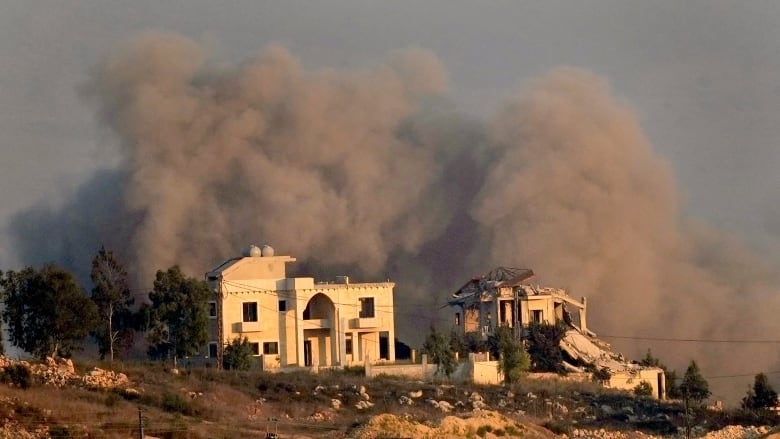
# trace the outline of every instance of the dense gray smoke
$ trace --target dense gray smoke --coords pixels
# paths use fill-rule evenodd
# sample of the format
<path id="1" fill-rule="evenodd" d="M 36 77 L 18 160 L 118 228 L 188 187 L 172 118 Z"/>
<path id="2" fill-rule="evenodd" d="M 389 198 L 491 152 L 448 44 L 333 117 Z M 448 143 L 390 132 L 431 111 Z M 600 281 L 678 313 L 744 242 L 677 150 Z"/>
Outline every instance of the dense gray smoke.
<path id="1" fill-rule="evenodd" d="M 606 334 L 629 336 L 681 337 L 707 339 L 771 338 L 780 327 L 773 315 L 780 302 L 775 295 L 778 283 L 768 266 L 738 243 L 705 227 L 680 218 L 677 191 L 668 165 L 655 154 L 641 132 L 633 112 L 613 99 L 605 83 L 591 74 L 571 69 L 558 69 L 533 85 L 522 98 L 507 105 L 494 119 L 487 144 L 499 152 L 486 181 L 471 207 L 489 248 L 490 259 L 495 264 L 510 262 L 531 264 L 547 283 L 564 287 L 572 294 L 590 297 L 591 324 Z M 765 368 L 778 358 L 770 346 L 742 345 L 667 345 L 655 343 L 656 353 L 680 363 L 696 358 L 705 370 L 734 374 L 746 371 L 737 359 L 748 357 Z M 637 357 L 641 344 L 617 340 Z"/>
<path id="2" fill-rule="evenodd" d="M 150 284 L 154 271 L 179 263 L 191 275 L 199 275 L 251 243 L 267 243 L 300 259 L 299 269 L 309 274 L 356 273 L 370 279 L 391 277 L 398 283 L 396 323 L 400 336 L 416 344 L 439 305 L 465 280 L 500 265 L 533 268 L 544 284 L 566 288 L 572 295 L 590 298 L 590 328 L 611 335 L 704 338 L 766 338 L 780 329 L 772 315 L 778 283 L 771 268 L 737 242 L 680 215 L 680 202 L 669 165 L 654 153 L 631 110 L 615 99 L 602 79 L 577 69 L 558 69 L 532 84 L 520 97 L 510 100 L 487 124 L 468 119 L 447 104 L 447 76 L 435 56 L 420 49 L 400 51 L 364 71 L 307 70 L 283 47 L 271 46 L 263 55 L 230 69 L 211 67 L 201 47 L 179 36 L 151 32 L 127 44 L 97 66 L 84 91 L 97 106 L 99 119 L 121 139 L 121 169 L 101 173 L 61 209 L 39 208 L 18 214 L 11 227 L 25 264 L 53 258 L 83 273 L 101 242 L 124 256 L 140 287 Z M 695 357 L 709 375 L 765 371 L 778 359 L 770 350 L 752 345 L 672 345 L 618 339 L 616 344 L 636 359 L 648 346 L 678 370 Z M 728 381 L 742 392 L 746 381 Z M 734 360 L 749 354 L 749 366 Z"/>

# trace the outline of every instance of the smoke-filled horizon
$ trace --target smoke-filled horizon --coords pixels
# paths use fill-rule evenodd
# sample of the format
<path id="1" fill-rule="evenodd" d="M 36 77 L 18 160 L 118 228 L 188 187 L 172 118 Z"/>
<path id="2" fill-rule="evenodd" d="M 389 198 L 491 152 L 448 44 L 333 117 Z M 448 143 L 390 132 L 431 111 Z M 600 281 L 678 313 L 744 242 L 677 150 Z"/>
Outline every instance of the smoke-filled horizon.
<path id="1" fill-rule="evenodd" d="M 81 90 L 102 124 L 120 140 L 120 168 L 100 172 L 59 208 L 40 207 L 19 213 L 10 224 L 17 250 L 27 265 L 52 260 L 82 272 L 101 243 L 121 254 L 140 286 L 149 285 L 155 271 L 177 264 L 196 277 L 251 243 L 273 245 L 278 253 L 297 256 L 300 268 L 322 274 L 356 274 L 367 279 L 390 277 L 396 282 L 398 336 L 416 343 L 452 291 L 470 277 L 498 266 L 531 267 L 543 283 L 589 298 L 589 326 L 610 335 L 650 335 L 693 338 L 764 338 L 780 329 L 772 314 L 778 302 L 776 270 L 739 242 L 692 218 L 682 217 L 679 191 L 666 161 L 656 153 L 643 134 L 634 111 L 612 93 L 605 79 L 585 70 L 561 67 L 528 84 L 518 96 L 512 97 L 485 122 L 469 119 L 449 103 L 447 72 L 433 53 L 420 49 L 399 50 L 361 71 L 308 70 L 282 46 L 269 46 L 263 55 L 232 67 L 213 67 L 203 47 L 177 34 L 147 33 L 123 45 L 97 65 Z M 710 375 L 768 371 L 778 359 L 774 353 L 748 345 L 662 345 L 651 347 L 664 361 L 678 368 L 695 358 Z M 636 359 L 650 344 L 620 344 Z M 723 383 L 723 393 L 744 392 L 744 383 Z"/>

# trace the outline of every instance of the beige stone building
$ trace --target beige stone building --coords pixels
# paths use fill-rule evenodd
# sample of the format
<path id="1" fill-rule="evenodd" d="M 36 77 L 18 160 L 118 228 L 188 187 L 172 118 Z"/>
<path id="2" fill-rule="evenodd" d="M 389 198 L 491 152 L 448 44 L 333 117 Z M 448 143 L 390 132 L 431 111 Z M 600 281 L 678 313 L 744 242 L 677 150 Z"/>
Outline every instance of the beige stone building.
<path id="1" fill-rule="evenodd" d="M 206 279 L 215 295 L 210 305 L 210 343 L 206 351 L 210 360 L 221 364 L 224 346 L 236 338 L 247 338 L 264 369 L 295 366 L 304 367 L 333 367 L 362 363 L 365 359 L 395 361 L 393 297 L 394 282 L 352 283 L 347 276 L 338 276 L 333 282 L 317 282 L 311 277 L 286 277 L 286 265 L 297 260 L 289 256 L 275 256 L 271 246 L 249 246 L 240 257 L 230 259 L 206 274 Z"/>

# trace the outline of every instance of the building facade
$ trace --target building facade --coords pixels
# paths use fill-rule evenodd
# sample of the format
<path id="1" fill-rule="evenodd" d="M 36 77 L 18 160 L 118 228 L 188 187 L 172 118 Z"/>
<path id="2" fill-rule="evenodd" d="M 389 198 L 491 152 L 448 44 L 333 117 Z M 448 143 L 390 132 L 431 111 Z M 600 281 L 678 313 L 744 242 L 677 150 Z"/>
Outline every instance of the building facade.
<path id="1" fill-rule="evenodd" d="M 567 329 L 560 345 L 564 359 L 563 365 L 571 376 L 579 376 L 583 379 L 590 379 L 590 373 L 586 372 L 585 364 L 596 369 L 606 369 L 610 374 L 610 379 L 603 382 L 605 386 L 620 389 L 631 390 L 644 381 L 652 387 L 654 397 L 665 399 L 665 373 L 661 368 L 643 366 L 626 360 L 622 355 L 612 352 L 608 344 L 600 340 L 587 326 L 587 302 L 584 297 L 579 300 L 572 299 L 563 289 L 535 286 L 527 282 L 534 274 L 532 270 L 500 267 L 485 275 L 473 278 L 452 295 L 448 303 L 455 310 L 453 326 L 460 335 L 475 334 L 485 338 L 494 333 L 498 326 L 513 327 L 515 336 L 521 340 L 524 336 L 523 329 L 534 323 L 551 324 L 564 323 Z M 490 380 L 499 380 L 500 374 L 497 369 L 498 362 L 475 364 L 490 371 Z M 577 310 L 573 314 L 568 310 Z"/>
<path id="2" fill-rule="evenodd" d="M 311 277 L 286 277 L 286 265 L 297 260 L 289 256 L 275 256 L 272 247 L 249 246 L 241 257 L 230 259 L 206 274 L 206 279 L 214 294 L 210 307 L 210 341 L 207 351 L 208 357 L 221 364 L 224 347 L 237 338 L 248 340 L 264 369 L 287 367 L 338 367 L 371 360 L 395 361 L 394 338 L 393 291 L 395 284 L 391 282 L 352 283 L 347 276 L 337 276 L 333 282 L 317 282 Z"/>
<path id="3" fill-rule="evenodd" d="M 516 333 L 520 337 L 520 330 L 532 323 L 542 323 L 553 324 L 563 321 L 583 332 L 587 332 L 587 303 L 584 297 L 579 301 L 570 297 L 565 290 L 548 287 L 533 286 L 525 282 L 535 274 L 529 269 L 521 269 L 500 267 L 483 276 L 477 277 L 470 280 L 454 293 L 448 302 L 455 310 L 453 323 L 455 330 L 461 334 L 477 333 L 484 337 L 493 333 L 498 326 L 506 326 L 517 329 Z M 566 308 L 577 310 L 577 315 L 571 315 Z"/>

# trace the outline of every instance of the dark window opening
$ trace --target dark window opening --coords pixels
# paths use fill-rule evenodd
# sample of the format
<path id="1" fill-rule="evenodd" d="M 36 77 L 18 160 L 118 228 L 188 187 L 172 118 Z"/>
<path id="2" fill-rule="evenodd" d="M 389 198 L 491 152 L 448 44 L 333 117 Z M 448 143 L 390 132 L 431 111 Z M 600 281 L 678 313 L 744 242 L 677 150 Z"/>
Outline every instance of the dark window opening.
<path id="1" fill-rule="evenodd" d="M 279 312 L 283 312 L 287 311 L 287 301 L 285 300 L 279 300 L 278 304 L 278 308 Z"/>
<path id="2" fill-rule="evenodd" d="M 455 313 L 455 317 L 454 324 L 457 326 L 461 325 L 460 324 L 460 313 L 458 312 L 459 313 Z"/>
<path id="3" fill-rule="evenodd" d="M 381 332 L 379 336 L 379 353 L 380 359 L 385 359 L 385 360 L 389 359 L 389 332 Z"/>
<path id="4" fill-rule="evenodd" d="M 541 310 L 533 310 L 532 313 L 532 319 L 534 323 L 542 323 L 543 321 L 543 311 Z"/>
<path id="5" fill-rule="evenodd" d="M 360 303 L 360 309 L 359 318 L 371 318 L 375 317 L 374 302 L 374 297 L 365 297 L 359 299 Z"/>
<path id="6" fill-rule="evenodd" d="M 208 356 L 212 358 L 216 358 L 218 353 L 217 352 L 217 343 L 215 342 L 210 342 L 208 348 Z"/>
<path id="7" fill-rule="evenodd" d="M 216 318 L 217 316 L 217 308 L 216 303 L 215 301 L 211 301 L 210 303 L 209 301 L 209 317 L 212 318 Z"/>
<path id="8" fill-rule="evenodd" d="M 250 342 L 249 345 L 252 351 L 253 355 L 257 355 L 256 356 L 260 354 L 260 347 L 258 342 Z"/>
<path id="9" fill-rule="evenodd" d="M 278 342 L 266 342 L 264 343 L 263 344 L 263 354 L 270 355 L 274 355 L 278 354 Z"/>
<path id="10" fill-rule="evenodd" d="M 257 302 L 244 302 L 243 305 L 243 322 L 258 322 L 258 306 Z"/>
<path id="11" fill-rule="evenodd" d="M 353 341 L 351 336 L 348 336 L 345 341 L 345 354 L 348 355 L 352 355 L 353 353 Z"/>

